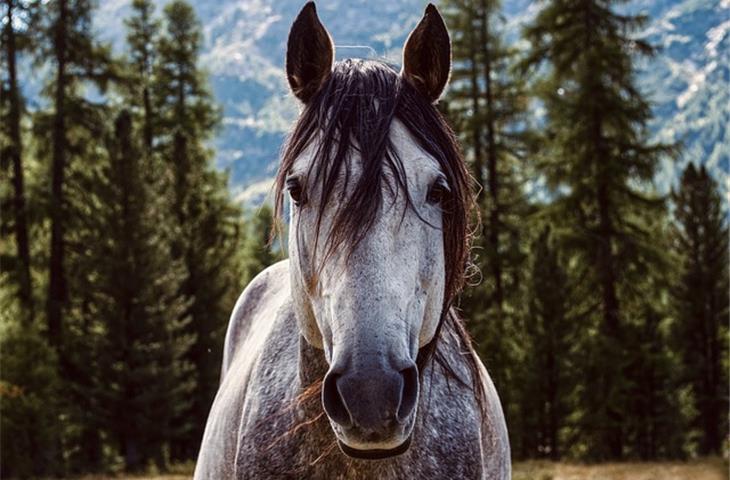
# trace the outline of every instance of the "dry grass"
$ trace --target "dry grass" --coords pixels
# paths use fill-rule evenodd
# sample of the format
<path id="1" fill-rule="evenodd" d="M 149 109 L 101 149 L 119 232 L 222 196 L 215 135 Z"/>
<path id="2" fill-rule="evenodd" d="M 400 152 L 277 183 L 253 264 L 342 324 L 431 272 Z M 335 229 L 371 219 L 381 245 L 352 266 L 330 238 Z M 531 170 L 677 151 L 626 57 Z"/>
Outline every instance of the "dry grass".
<path id="1" fill-rule="evenodd" d="M 691 462 L 631 463 L 610 463 L 594 465 L 529 461 L 515 464 L 513 470 L 513 480 L 728 480 L 728 466 L 720 459 L 711 458 Z"/>
<path id="2" fill-rule="evenodd" d="M 86 476 L 78 480 L 188 480 L 192 478 L 192 474 L 186 475 L 175 474 L 173 475 L 147 476 L 126 476 L 122 475 L 116 476 Z"/>
<path id="3" fill-rule="evenodd" d="M 590 465 L 572 463 L 557 463 L 538 461 L 532 461 L 516 463 L 513 467 L 513 480 L 729 480 L 728 467 L 724 461 L 718 458 L 708 458 L 689 462 L 613 463 Z M 87 476 L 80 480 L 189 480 L 192 476 L 192 466 L 185 466 L 180 468 L 173 474 L 159 476 Z"/>

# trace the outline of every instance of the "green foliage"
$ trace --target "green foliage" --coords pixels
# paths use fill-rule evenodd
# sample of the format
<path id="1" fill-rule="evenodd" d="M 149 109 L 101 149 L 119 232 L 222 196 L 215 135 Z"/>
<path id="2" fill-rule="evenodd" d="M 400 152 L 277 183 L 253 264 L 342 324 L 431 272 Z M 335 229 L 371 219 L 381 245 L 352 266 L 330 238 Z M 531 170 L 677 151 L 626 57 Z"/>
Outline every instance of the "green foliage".
<path id="1" fill-rule="evenodd" d="M 146 153 L 151 153 L 153 144 L 157 116 L 152 106 L 152 78 L 156 59 L 156 45 L 159 39 L 161 25 L 159 20 L 154 15 L 154 5 L 148 0 L 132 0 L 133 15 L 125 21 L 127 29 L 128 58 L 125 63 L 125 80 L 122 84 L 122 92 L 127 106 L 141 123 L 144 143 Z"/>
<path id="2" fill-rule="evenodd" d="M 95 184 L 100 193 L 95 234 L 106 239 L 94 244 L 90 253 L 94 259 L 108 258 L 95 268 L 95 286 L 89 310 L 91 315 L 102 320 L 99 326 L 97 350 L 98 371 L 92 384 L 101 425 L 121 447 L 128 472 L 138 470 L 154 458 L 160 468 L 166 468 L 163 446 L 179 434 L 176 421 L 189 405 L 189 397 L 194 387 L 192 366 L 183 360 L 195 338 L 183 331 L 191 319 L 184 313 L 190 302 L 180 292 L 185 276 L 183 265 L 171 258 L 170 241 L 177 234 L 169 202 L 155 194 L 164 188 L 160 181 L 146 173 L 154 166 L 144 154 L 132 130 L 131 115 L 123 110 L 116 119 L 114 136 L 109 141 L 110 164 Z"/>
<path id="3" fill-rule="evenodd" d="M 249 214 L 247 224 L 248 226 L 243 244 L 243 284 L 246 285 L 260 272 L 277 261 L 282 259 L 281 254 L 275 251 L 270 241 L 270 235 L 272 231 L 273 223 L 273 211 L 268 205 L 264 205 Z"/>
<path id="4" fill-rule="evenodd" d="M 37 61 L 52 66 L 45 91 L 52 106 L 31 113 L 33 136 L 21 169 L 29 175 L 32 237 L 35 299 L 47 299 L 46 329 L 34 324 L 14 325 L 11 335 L 3 336 L 3 383 L 13 392 L 39 390 L 49 399 L 46 412 L 33 413 L 41 407 L 36 396 L 19 396 L 3 403 L 3 472 L 25 475 L 117 469 L 144 470 L 151 462 L 164 471 L 170 458 L 187 460 L 195 456 L 218 379 L 223 336 L 230 309 L 242 287 L 242 212 L 233 202 L 227 188 L 227 176 L 212 167 L 212 152 L 206 145 L 220 116 L 196 62 L 202 34 L 190 6 L 180 1 L 168 5 L 164 22 L 155 17 L 151 2 L 136 0 L 128 22 L 128 57 L 117 60 L 91 35 L 91 2 L 59 0 L 45 3 L 34 45 Z M 15 222 L 3 215 L 1 299 L 4 313 L 28 311 L 15 287 L 17 275 L 5 267 L 21 261 L 16 239 L 9 234 Z M 16 185 L 3 182 L 3 208 L 15 212 Z M 3 77 L 2 115 L 5 119 L 10 110 Z M 33 382 L 47 374 L 53 377 L 42 391 Z M 12 449 L 5 432 L 22 438 Z M 86 95 L 90 85 L 99 87 L 93 102 Z M 33 429 L 21 435 L 17 430 L 33 421 Z M 104 97 L 109 85 L 122 95 Z M 30 358 L 37 358 L 41 364 L 26 368 Z M 10 136 L 3 127 L 3 147 Z M 18 56 L 30 51 L 18 48 Z"/>
<path id="5" fill-rule="evenodd" d="M 33 34 L 39 23 L 39 1 L 7 1 L 0 36 L 2 68 L 8 75 L 3 75 L 0 91 L 0 169 L 3 178 L 10 181 L 0 184 L 0 211 L 12 210 L 12 215 L 0 215 L 0 233 L 3 239 L 0 255 L 0 261 L 9 266 L 10 275 L 8 279 L 16 287 L 16 294 L 23 307 L 21 313 L 29 323 L 33 321 L 35 313 L 32 285 L 31 260 L 30 254 L 28 208 L 26 194 L 25 161 L 23 135 L 23 118 L 25 114 L 25 103 L 18 78 L 18 59 L 23 55 L 34 51 L 36 44 Z M 12 232 L 15 241 L 11 248 L 4 240 Z"/>
<path id="6" fill-rule="evenodd" d="M 192 300 L 186 312 L 192 318 L 186 331 L 196 339 L 186 358 L 194 367 L 196 387 L 191 396 L 191 406 L 176 419 L 188 428 L 173 446 L 173 456 L 182 460 L 196 455 L 209 409 L 218 386 L 222 347 L 226 324 L 231 308 L 242 287 L 240 279 L 242 274 L 239 256 L 242 230 L 240 209 L 231 202 L 227 186 L 227 177 L 212 166 L 212 153 L 204 144 L 212 135 L 219 119 L 219 114 L 197 62 L 202 36 L 200 25 L 190 5 L 183 1 L 175 0 L 164 8 L 165 27 L 156 44 L 157 53 L 151 90 L 152 106 L 156 116 L 154 150 L 169 174 L 173 212 L 180 229 L 172 247 L 173 258 L 180 261 L 187 272 L 180 292 Z"/>
<path id="7" fill-rule="evenodd" d="M 520 380 L 522 384 L 519 400 L 522 432 L 518 432 L 517 451 L 524 457 L 548 457 L 557 460 L 568 446 L 563 437 L 567 426 L 567 417 L 571 410 L 570 391 L 576 380 L 572 376 L 576 366 L 572 357 L 572 348 L 577 336 L 576 319 L 571 316 L 571 290 L 568 274 L 560 259 L 549 228 L 545 228 L 533 244 L 527 288 L 527 308 L 525 325 L 525 353 Z"/>
<path id="8" fill-rule="evenodd" d="M 522 169 L 529 136 L 524 124 L 526 101 L 522 81 L 510 73 L 516 52 L 504 45 L 501 36 L 502 25 L 499 16 L 499 1 L 455 0 L 444 4 L 446 18 L 452 28 L 454 65 L 446 109 L 458 132 L 474 177 L 485 188 L 477 197 L 482 226 L 475 234 L 475 265 L 481 273 L 481 282 L 463 295 L 460 306 L 464 315 L 471 323 L 471 331 L 503 401 L 509 423 L 515 426 L 520 420 L 516 399 L 517 371 L 515 367 L 523 354 L 520 337 L 523 289 L 522 284 L 527 232 L 521 219 L 527 214 L 527 204 L 523 189 Z"/>
<path id="9" fill-rule="evenodd" d="M 0 321 L 0 350 L 2 357 L 2 368 L 0 372 L 0 403 L 2 407 L 0 418 L 1 455 L 0 470 L 3 478 L 51 475 L 60 471 L 58 460 L 58 427 L 60 411 L 57 399 L 61 389 L 61 384 L 57 371 L 57 357 L 37 329 L 17 321 L 20 312 L 15 308 L 4 309 Z"/>
<path id="10" fill-rule="evenodd" d="M 631 409 L 632 380 L 630 374 L 632 352 L 627 349 L 630 336 L 629 306 L 641 298 L 642 290 L 638 287 L 647 275 L 660 274 L 664 260 L 653 234 L 664 215 L 662 199 L 653 194 L 652 182 L 660 156 L 670 150 L 666 146 L 649 144 L 645 125 L 650 117 L 649 105 L 634 85 L 634 54 L 651 54 L 651 46 L 631 35 L 646 19 L 616 14 L 612 1 L 593 1 L 549 0 L 524 33 L 531 46 L 523 63 L 526 69 L 545 72 L 534 86 L 537 97 L 545 106 L 547 113 L 542 153 L 537 167 L 554 193 L 545 215 L 556 224 L 561 243 L 569 254 L 581 288 L 577 293 L 586 312 L 584 330 L 594 333 L 582 342 L 583 378 L 579 397 L 580 421 L 579 440 L 587 445 L 586 455 L 596 459 L 619 458 L 631 450 L 628 441 L 632 417 L 640 413 Z"/>
<path id="11" fill-rule="evenodd" d="M 717 183 L 703 167 L 697 169 L 691 162 L 684 172 L 677 190 L 673 196 L 676 207 L 677 226 L 673 238 L 674 249 L 681 262 L 680 274 L 675 286 L 674 304 L 676 317 L 673 327 L 674 344 L 680 356 L 680 379 L 691 387 L 695 412 L 691 419 L 691 425 L 699 434 L 698 451 L 702 454 L 720 453 L 723 438 L 727 437 L 727 416 L 728 404 L 726 388 L 727 384 L 728 332 L 727 321 L 729 304 L 728 257 L 728 215 Z"/>

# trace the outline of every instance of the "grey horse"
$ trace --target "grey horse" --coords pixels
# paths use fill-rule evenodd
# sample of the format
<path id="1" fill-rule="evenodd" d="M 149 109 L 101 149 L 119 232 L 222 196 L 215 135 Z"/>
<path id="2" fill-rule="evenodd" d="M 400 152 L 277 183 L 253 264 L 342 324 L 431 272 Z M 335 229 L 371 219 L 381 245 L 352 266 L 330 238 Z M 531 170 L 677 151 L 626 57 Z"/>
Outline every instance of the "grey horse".
<path id="1" fill-rule="evenodd" d="M 221 384 L 208 418 L 195 473 L 195 479 L 506 479 L 510 477 L 510 449 L 503 413 L 497 393 L 451 304 L 462 287 L 468 262 L 472 200 L 469 175 L 452 132 L 434 106 L 447 84 L 451 66 L 450 38 L 438 10 L 431 4 L 405 44 L 401 72 L 379 61 L 352 59 L 334 63 L 334 46 L 311 1 L 303 8 L 290 30 L 285 70 L 293 93 L 302 103 L 302 113 L 287 142 L 276 181 L 276 213 L 281 215 L 289 195 L 289 258 L 265 270 L 247 286 L 235 306 L 226 335 Z"/>

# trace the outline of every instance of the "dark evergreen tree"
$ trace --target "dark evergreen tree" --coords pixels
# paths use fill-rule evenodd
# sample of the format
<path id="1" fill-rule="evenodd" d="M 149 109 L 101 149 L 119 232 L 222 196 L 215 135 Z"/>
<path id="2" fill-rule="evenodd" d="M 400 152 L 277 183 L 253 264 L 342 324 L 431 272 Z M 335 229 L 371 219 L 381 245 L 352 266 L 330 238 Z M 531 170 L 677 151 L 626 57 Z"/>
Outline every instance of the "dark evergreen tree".
<path id="1" fill-rule="evenodd" d="M 2 215 L 1 226 L 3 238 L 11 229 L 16 243 L 14 252 L 2 255 L 4 265 L 12 264 L 14 273 L 13 281 L 17 286 L 18 298 L 23 308 L 21 314 L 28 322 L 33 320 L 35 308 L 32 287 L 28 213 L 26 194 L 26 184 L 24 168 L 24 153 L 21 122 L 25 112 L 24 101 L 18 79 L 18 60 L 21 55 L 33 53 L 34 44 L 32 34 L 38 22 L 38 1 L 4 0 L 3 5 L 1 41 L 2 47 L 2 71 L 7 72 L 3 76 L 0 91 L 0 125 L 0 166 L 4 178 L 12 179 L 12 185 L 6 193 L 4 185 L 0 208 L 11 215 Z"/>
<path id="2" fill-rule="evenodd" d="M 98 186 L 102 180 L 102 171 L 109 164 L 104 139 L 107 134 L 109 113 L 103 106 L 90 104 L 79 98 L 77 103 L 69 104 L 73 113 L 68 118 L 73 121 L 68 128 L 68 149 L 74 161 L 68 164 L 64 184 L 65 201 L 64 216 L 64 267 L 68 296 L 64 307 L 62 343 L 56 347 L 65 388 L 61 397 L 63 411 L 62 422 L 62 440 L 67 472 L 77 474 L 101 469 L 105 462 L 101 425 L 95 415 L 99 399 L 95 390 L 95 382 L 100 366 L 99 319 L 94 309 L 99 267 L 106 262 L 108 258 L 97 255 L 96 247 L 104 236 L 98 225 L 101 213 Z M 40 137 L 48 131 L 46 125 L 53 122 L 53 116 L 41 111 L 35 118 L 36 137 Z M 45 157 L 47 152 L 42 149 L 41 158 Z"/>
<path id="3" fill-rule="evenodd" d="M 536 86 L 537 95 L 546 107 L 545 141 L 539 169 L 556 196 L 547 213 L 563 232 L 562 241 L 573 255 L 583 293 L 577 296 L 586 300 L 582 307 L 596 312 L 586 317 L 584 328 L 595 331 L 584 344 L 586 359 L 584 364 L 585 384 L 580 402 L 581 413 L 580 440 L 588 446 L 587 455 L 595 459 L 621 458 L 627 447 L 625 426 L 630 423 L 628 403 L 630 387 L 626 373 L 631 352 L 627 351 L 626 313 L 623 307 L 639 292 L 632 287 L 663 258 L 652 236 L 652 225 L 663 218 L 663 201 L 652 194 L 652 184 L 659 158 L 669 149 L 648 143 L 646 126 L 651 114 L 649 106 L 635 86 L 633 61 L 635 54 L 650 54 L 653 48 L 631 34 L 645 23 L 645 17 L 620 14 L 614 11 L 614 1 L 549 0 L 523 33 L 531 45 L 524 62 L 526 67 L 543 74 Z"/>
<path id="4" fill-rule="evenodd" d="M 513 388 L 518 382 L 514 366 L 520 355 L 519 324 L 523 308 L 521 279 L 525 255 L 525 229 L 522 219 L 528 208 L 522 189 L 522 163 L 528 143 L 524 120 L 527 97 L 524 93 L 523 84 L 510 70 L 515 59 L 515 51 L 505 46 L 501 37 L 503 24 L 500 14 L 500 2 L 493 0 L 452 0 L 445 4 L 446 19 L 452 30 L 453 58 L 452 81 L 447 98 L 448 114 L 460 135 L 467 159 L 480 190 L 477 198 L 482 225 L 474 240 L 475 263 L 481 272 L 481 283 L 465 292 L 460 306 L 471 323 L 470 328 L 503 400 L 508 420 L 513 432 L 520 429 Z"/>
<path id="5" fill-rule="evenodd" d="M 657 282 L 651 277 L 657 277 L 656 273 L 647 277 L 647 282 L 636 286 L 646 296 L 627 308 L 629 320 L 625 348 L 631 353 L 628 364 L 627 375 L 630 381 L 629 402 L 628 406 L 630 414 L 626 427 L 627 440 L 633 455 L 645 460 L 660 458 L 677 458 L 684 455 L 684 445 L 687 432 L 687 424 L 680 398 L 681 386 L 677 381 L 678 361 L 671 353 L 668 335 L 669 315 L 668 274 Z"/>
<path id="6" fill-rule="evenodd" d="M 209 409 L 218 386 L 224 333 L 232 306 L 242 287 L 240 257 L 241 211 L 231 200 L 227 188 L 227 177 L 212 166 L 212 154 L 205 144 L 212 134 L 220 116 L 207 87 L 204 74 L 197 66 L 201 40 L 201 28 L 190 5 L 180 0 L 176 0 L 164 7 L 165 29 L 157 44 L 158 56 L 152 88 L 153 104 L 158 120 L 159 129 L 156 133 L 155 147 L 170 173 L 174 214 L 180 228 L 178 239 L 173 245 L 173 256 L 184 264 L 187 276 L 181 292 L 192 301 L 187 312 L 192 318 L 187 331 L 196 338 L 187 358 L 195 366 L 196 388 L 191 397 L 192 406 L 177 420 L 189 428 L 174 445 L 173 454 L 178 458 L 191 458 L 196 456 Z"/>
<path id="7" fill-rule="evenodd" d="M 58 453 L 59 424 L 58 420 L 59 406 L 58 395 L 63 390 L 58 374 L 55 352 L 48 345 L 38 325 L 18 321 L 12 317 L 18 310 L 6 310 L 0 312 L 0 350 L 2 354 L 2 368 L 0 372 L 0 400 L 2 404 L 2 413 L 0 417 L 0 477 L 5 478 L 44 478 L 61 472 L 60 457 Z"/>
<path id="8" fill-rule="evenodd" d="M 93 81 L 103 89 L 113 75 L 108 47 L 99 45 L 92 36 L 91 27 L 92 1 L 88 0 L 52 0 L 44 4 L 44 17 L 46 21 L 42 32 L 43 58 L 51 59 L 55 77 L 47 89 L 51 97 L 53 108 L 50 145 L 51 169 L 50 194 L 48 201 L 50 211 L 50 241 L 49 276 L 46 314 L 49 340 L 57 350 L 62 346 L 64 308 L 69 297 L 65 260 L 66 254 L 66 236 L 68 216 L 66 176 L 74 156 L 75 146 L 69 135 L 70 130 L 87 127 L 93 115 L 88 115 L 93 106 L 83 98 L 80 88 L 84 82 Z"/>
<path id="9" fill-rule="evenodd" d="M 520 413 L 523 417 L 522 423 L 525 429 L 521 439 L 521 455 L 529 458 L 546 457 L 556 460 L 563 454 L 563 440 L 560 432 L 565 429 L 570 408 L 569 397 L 576 380 L 571 374 L 574 369 L 571 356 L 572 347 L 576 339 L 575 319 L 570 317 L 570 287 L 567 273 L 561 262 L 551 236 L 549 228 L 545 228 L 533 245 L 528 284 L 528 305 L 525 324 L 527 342 L 520 400 Z"/>
<path id="10" fill-rule="evenodd" d="M 255 276 L 266 268 L 282 258 L 279 252 L 276 251 L 270 240 L 270 235 L 273 225 L 273 211 L 268 205 L 264 205 L 249 214 L 246 223 L 246 231 L 245 238 L 243 242 L 242 257 L 243 285 L 247 285 Z"/>
<path id="11" fill-rule="evenodd" d="M 681 261 L 681 271 L 674 295 L 676 306 L 676 318 L 674 328 L 675 344 L 681 355 L 681 380 L 691 386 L 696 414 L 691 420 L 691 426 L 700 432 L 699 454 L 716 454 L 720 452 L 724 438 L 728 435 L 727 417 L 728 407 L 727 385 L 728 325 L 729 292 L 728 273 L 728 214 L 718 185 L 704 167 L 697 168 L 691 162 L 682 175 L 679 187 L 673 195 L 676 221 L 675 250 Z"/>
<path id="12" fill-rule="evenodd" d="M 152 106 L 152 78 L 156 52 L 155 48 L 157 43 L 160 29 L 160 21 L 154 17 L 154 4 L 149 0 L 132 0 L 133 15 L 125 21 L 127 28 L 127 40 L 129 55 L 127 73 L 127 80 L 124 85 L 125 103 L 135 114 L 141 118 L 145 150 L 147 154 L 151 153 L 154 139 L 155 121 L 155 115 Z"/>
<path id="13" fill-rule="evenodd" d="M 92 308 L 95 316 L 101 320 L 102 330 L 98 352 L 99 371 L 96 378 L 96 394 L 99 400 L 100 423 L 118 445 L 128 471 L 138 471 L 154 459 L 160 468 L 166 468 L 165 447 L 178 433 L 174 420 L 189 406 L 194 380 L 191 366 L 184 359 L 194 339 L 183 331 L 190 320 L 184 314 L 189 302 L 180 292 L 186 275 L 183 266 L 171 258 L 170 242 L 177 234 L 174 218 L 170 213 L 171 203 L 163 196 L 158 196 L 161 180 L 152 178 L 146 173 L 149 166 L 133 131 L 130 112 L 124 111 L 116 119 L 114 137 L 109 143 L 110 163 L 99 183 L 98 241 L 92 256 L 97 260 L 106 259 L 98 264 Z"/>

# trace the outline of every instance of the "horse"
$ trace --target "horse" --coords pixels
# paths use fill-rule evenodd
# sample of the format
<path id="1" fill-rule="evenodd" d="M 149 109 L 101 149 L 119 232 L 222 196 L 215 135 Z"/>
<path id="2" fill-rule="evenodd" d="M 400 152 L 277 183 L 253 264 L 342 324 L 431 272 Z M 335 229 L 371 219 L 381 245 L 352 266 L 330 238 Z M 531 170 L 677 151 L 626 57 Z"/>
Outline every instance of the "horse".
<path id="1" fill-rule="evenodd" d="M 209 414 L 195 470 L 195 479 L 510 479 L 510 447 L 502 408 L 495 388 L 452 304 L 467 274 L 474 200 L 469 175 L 454 135 L 435 106 L 448 82 L 451 68 L 450 37 L 439 11 L 431 4 L 404 44 L 401 72 L 376 59 L 351 59 L 334 62 L 334 48 L 330 35 L 320 21 L 313 1 L 305 5 L 291 27 L 286 51 L 286 75 L 293 94 L 302 104 L 301 114 L 285 145 L 275 183 L 275 215 L 281 217 L 289 204 L 288 258 L 261 272 L 243 291 L 233 310 L 226 335 L 220 386 Z"/>

